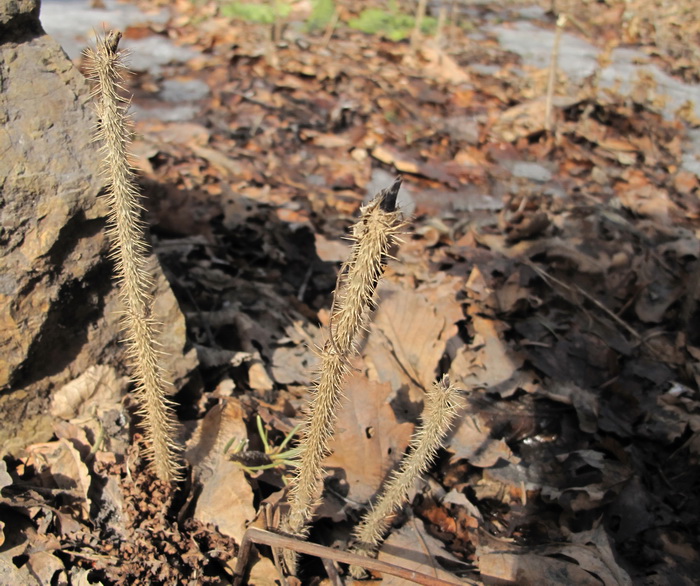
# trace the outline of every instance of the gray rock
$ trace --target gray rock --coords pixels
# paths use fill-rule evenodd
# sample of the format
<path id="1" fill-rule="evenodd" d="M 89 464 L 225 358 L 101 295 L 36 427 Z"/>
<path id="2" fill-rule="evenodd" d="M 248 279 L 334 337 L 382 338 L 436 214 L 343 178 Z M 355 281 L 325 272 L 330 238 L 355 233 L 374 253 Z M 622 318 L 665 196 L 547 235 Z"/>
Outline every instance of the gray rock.
<path id="1" fill-rule="evenodd" d="M 0 4 L 0 32 L 9 32 L 11 22 L 15 28 L 19 20 L 24 20 L 38 22 L 39 4 L 39 0 L 3 0 Z"/>
<path id="2" fill-rule="evenodd" d="M 89 0 L 41 0 L 41 21 L 45 31 L 60 44 L 71 60 L 79 58 L 84 48 L 90 43 L 95 31 L 101 31 L 105 28 L 124 31 L 130 25 L 146 23 L 164 24 L 169 19 L 169 13 L 166 9 L 156 13 L 150 12 L 147 16 L 136 3 L 127 3 L 116 0 L 104 0 L 102 8 L 91 7 Z M 131 49 L 132 40 L 123 38 L 121 47 Z"/>
<path id="3" fill-rule="evenodd" d="M 545 167 L 537 163 L 531 162 L 519 161 L 512 164 L 512 173 L 514 177 L 526 179 L 537 182 L 544 183 L 552 179 L 552 173 Z"/>
<path id="4" fill-rule="evenodd" d="M 162 82 L 160 94 L 161 99 L 170 102 L 193 101 L 199 100 L 207 97 L 210 93 L 209 85 L 200 80 L 193 79 L 189 80 L 166 80 Z"/>

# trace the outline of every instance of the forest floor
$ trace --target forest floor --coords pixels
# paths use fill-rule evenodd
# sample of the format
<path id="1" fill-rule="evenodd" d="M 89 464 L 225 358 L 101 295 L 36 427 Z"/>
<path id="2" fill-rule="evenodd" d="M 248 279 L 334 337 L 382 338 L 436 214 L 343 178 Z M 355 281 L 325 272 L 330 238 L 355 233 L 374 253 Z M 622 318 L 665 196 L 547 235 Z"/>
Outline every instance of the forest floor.
<path id="1" fill-rule="evenodd" d="M 566 31 L 599 48 L 598 67 L 577 82 L 560 72 L 555 76 L 551 115 L 545 113 L 549 68 L 532 66 L 502 47 L 495 29 L 525 19 L 552 35 L 556 19 L 544 10 L 477 4 L 453 16 L 439 38 L 432 32 L 413 44 L 359 31 L 346 23 L 361 14 L 362 3 L 341 3 L 337 27 L 311 29 L 309 6 L 297 2 L 279 26 L 234 19 L 215 3 L 176 1 L 165 24 L 127 27 L 124 40 L 162 36 L 197 53 L 184 64 L 137 72 L 124 83 L 133 100 L 136 137 L 132 149 L 146 203 L 153 244 L 186 317 L 189 338 L 199 352 L 199 376 L 176 395 L 188 476 L 173 490 L 145 472 L 122 373 L 102 365 L 55 394 L 56 440 L 27 447 L 26 457 L 0 462 L 4 532 L 0 558 L 0 582 L 27 584 L 229 584 L 241 540 L 248 524 L 275 529 L 275 514 L 291 469 L 273 448 L 294 432 L 314 377 L 339 267 L 350 251 L 345 234 L 363 203 L 402 174 L 400 204 L 409 223 L 379 288 L 377 309 L 349 376 L 311 541 L 340 549 L 387 474 L 397 466 L 420 417 L 424 391 L 443 373 L 464 390 L 465 407 L 430 472 L 415 490 L 379 553 L 379 559 L 457 584 L 694 585 L 700 572 L 700 304 L 700 165 L 692 145 L 700 104 L 686 103 L 669 114 L 663 88 L 647 75 L 625 80 L 625 91 L 603 86 L 601 72 L 616 47 L 635 47 L 665 74 L 691 85 L 700 82 L 700 39 L 690 0 L 666 14 L 650 2 L 574 3 Z M 264 546 L 250 565 L 249 584 L 280 583 L 270 552 Z M 344 565 L 330 571 L 310 556 L 301 564 L 303 584 L 346 580 Z M 381 584 L 407 583 L 385 575 Z"/>

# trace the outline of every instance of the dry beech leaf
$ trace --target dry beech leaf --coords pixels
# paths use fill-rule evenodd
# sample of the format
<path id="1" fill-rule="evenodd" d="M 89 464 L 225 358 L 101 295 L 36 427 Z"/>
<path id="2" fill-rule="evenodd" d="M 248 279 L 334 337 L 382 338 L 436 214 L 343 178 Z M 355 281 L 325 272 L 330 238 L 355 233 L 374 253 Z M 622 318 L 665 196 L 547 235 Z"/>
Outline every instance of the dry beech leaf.
<path id="1" fill-rule="evenodd" d="M 461 310 L 454 297 L 435 299 L 437 293 L 432 292 L 431 298 L 424 293 L 385 280 L 379 288 L 379 306 L 373 318 L 370 339 L 380 333 L 386 340 L 370 340 L 367 345 L 373 348 L 378 344 L 385 346 L 392 356 L 394 364 L 385 365 L 383 356 L 378 358 L 368 349 L 366 359 L 380 381 L 389 380 L 390 373 L 380 374 L 388 369 L 403 370 L 412 379 L 427 389 L 436 380 L 436 369 L 445 349 L 447 340 L 457 333 L 455 322 L 456 311 L 461 318 Z"/>
<path id="2" fill-rule="evenodd" d="M 39 551 L 30 554 L 27 565 L 33 575 L 39 579 L 42 585 L 63 584 L 67 584 L 65 571 L 63 562 L 57 557 L 47 551 Z"/>
<path id="3" fill-rule="evenodd" d="M 211 476 L 202 482 L 203 488 L 196 505 L 194 517 L 198 521 L 216 526 L 221 533 L 233 537 L 238 543 L 242 539 L 248 524 L 255 516 L 255 509 L 253 505 L 253 492 L 242 469 L 234 462 L 221 458 L 216 466 Z"/>
<path id="4" fill-rule="evenodd" d="M 270 369 L 273 379 L 280 384 L 298 384 L 308 387 L 312 385 L 314 375 L 317 371 L 320 359 L 315 349 L 321 347 L 324 341 L 324 332 L 320 327 L 295 319 L 292 324 L 287 325 L 284 331 L 286 335 L 275 340 L 272 345 L 272 362 Z M 320 314 L 319 318 L 323 321 Z"/>
<path id="5" fill-rule="evenodd" d="M 537 553 L 523 549 L 507 551 L 494 551 L 495 542 L 479 546 L 476 553 L 480 572 L 486 583 L 539 584 L 581 584 L 603 586 L 631 586 L 632 581 L 626 571 L 616 562 L 608 536 L 602 526 L 598 525 L 591 530 L 570 535 L 571 542 L 538 548 Z"/>
<path id="6" fill-rule="evenodd" d="M 519 138 L 538 133 L 544 130 L 546 101 L 543 97 L 517 105 L 501 113 L 497 121 L 491 129 L 491 134 L 495 139 L 509 142 L 513 142 Z M 568 97 L 554 96 L 553 101 L 554 108 L 561 109 L 567 108 L 577 103 L 577 99 Z"/>
<path id="7" fill-rule="evenodd" d="M 78 517 L 82 520 L 89 520 L 90 502 L 88 495 L 91 478 L 87 467 L 82 460 L 80 454 L 66 438 L 58 441 L 40 444 L 35 444 L 27 448 L 28 455 L 27 464 L 33 464 L 42 485 L 49 488 L 57 488 L 72 492 L 79 499 L 80 505 Z"/>
<path id="8" fill-rule="evenodd" d="M 489 428 L 485 423 L 481 424 L 477 415 L 465 414 L 459 421 L 454 433 L 449 437 L 449 443 L 444 447 L 454 454 L 452 460 L 466 459 L 470 464 L 482 468 L 488 468 L 494 466 L 500 459 L 517 463 L 519 459 L 514 455 L 504 440 L 491 438 Z"/>
<path id="9" fill-rule="evenodd" d="M 41 586 L 41 584 L 35 576 L 31 573 L 26 564 L 19 568 L 14 563 L 11 556 L 6 556 L 4 552 L 0 552 L 0 584 L 12 584 L 26 586 Z"/>
<path id="10" fill-rule="evenodd" d="M 468 311 L 472 318 L 471 325 L 473 332 L 473 338 L 470 345 L 459 349 L 451 365 L 450 374 L 453 381 L 460 382 L 468 388 L 487 388 L 491 391 L 499 392 L 503 396 L 509 396 L 519 385 L 524 384 L 523 375 L 519 370 L 524 362 L 523 357 L 512 350 L 504 340 L 502 333 L 507 327 L 503 322 L 483 317 L 479 313 L 479 308 L 475 305 L 471 305 Z"/>
<path id="11" fill-rule="evenodd" d="M 402 568 L 437 577 L 448 581 L 457 582 L 456 577 L 451 573 L 443 569 L 439 564 L 439 559 L 446 560 L 454 564 L 463 565 L 461 561 L 446 550 L 442 542 L 428 534 L 422 519 L 412 518 L 400 529 L 391 533 L 380 549 L 378 559 L 385 562 L 394 564 Z M 387 575 L 382 578 L 381 586 L 404 586 L 407 580 Z"/>
<path id="12" fill-rule="evenodd" d="M 71 572 L 71 586 L 103 586 L 103 583 L 100 581 L 92 581 L 95 579 L 90 577 L 92 571 L 87 569 L 83 570 L 84 569 L 73 568 Z"/>
<path id="13" fill-rule="evenodd" d="M 520 554 L 495 552 L 480 555 L 478 561 L 480 574 L 485 583 L 514 584 L 521 586 L 538 586 L 542 584 L 568 586 L 572 584 L 579 586 L 601 586 L 600 581 L 577 565 L 569 562 L 532 553 Z"/>
<path id="14" fill-rule="evenodd" d="M 564 510 L 576 512 L 593 510 L 605 503 L 611 501 L 623 488 L 632 475 L 632 471 L 629 466 L 606 456 L 603 452 L 587 449 L 558 454 L 553 458 L 550 453 L 524 463 L 510 462 L 504 466 L 492 467 L 485 471 L 484 477 L 491 481 L 511 487 L 523 486 L 527 491 L 540 490 L 543 497 L 557 502 Z"/>
<path id="15" fill-rule="evenodd" d="M 81 375 L 61 388 L 53 394 L 50 410 L 52 416 L 68 420 L 73 419 L 79 416 L 92 415 L 106 405 L 118 405 L 128 383 L 128 378 L 119 376 L 114 366 L 100 365 L 90 367 Z"/>
<path id="16" fill-rule="evenodd" d="M 432 77 L 442 82 L 452 83 L 456 85 L 470 83 L 470 76 L 448 53 L 429 43 L 422 43 L 420 47 L 420 56 L 427 61 L 425 70 L 430 72 Z"/>
<path id="17" fill-rule="evenodd" d="M 225 445 L 233 438 L 243 439 L 247 437 L 243 408 L 237 400 L 229 399 L 223 403 L 215 406 L 207 413 L 190 443 L 191 447 L 187 450 L 186 457 L 193 467 L 196 479 L 202 487 L 195 509 L 194 518 L 203 523 L 210 523 L 216 526 L 220 532 L 233 538 L 240 543 L 248 523 L 255 517 L 254 498 L 253 492 L 242 469 L 224 454 Z"/>
<path id="18" fill-rule="evenodd" d="M 277 586 L 279 583 L 279 573 L 273 562 L 269 559 L 261 556 L 255 562 L 250 570 L 247 582 L 249 586 Z"/>
<path id="19" fill-rule="evenodd" d="M 573 405 L 576 410 L 581 430 L 588 433 L 595 433 L 598 428 L 599 404 L 599 395 L 589 389 L 583 388 L 570 381 L 563 381 L 561 382 L 553 382 L 541 385 L 537 392 L 540 395 L 565 404 Z"/>
<path id="20" fill-rule="evenodd" d="M 332 452 L 325 464 L 329 467 L 342 469 L 345 473 L 349 488 L 348 499 L 363 503 L 369 501 L 376 493 L 380 485 L 391 469 L 396 466 L 408 444 L 414 426 L 409 423 L 398 423 L 392 408 L 387 401 L 391 393 L 391 385 L 372 382 L 359 372 L 352 372 L 346 381 L 344 392 L 347 398 L 338 415 L 337 432 L 330 447 Z"/>
<path id="21" fill-rule="evenodd" d="M 435 160 L 424 163 L 411 155 L 400 151 L 388 145 L 377 145 L 371 152 L 372 157 L 386 164 L 394 166 L 400 172 L 423 176 L 446 184 L 456 189 L 460 184 L 456 175 L 459 174 L 459 169 L 450 168 L 448 164 Z"/>
<path id="22" fill-rule="evenodd" d="M 6 487 L 12 485 L 13 481 L 10 475 L 7 470 L 7 465 L 4 459 L 0 459 L 0 492 Z"/>
<path id="23" fill-rule="evenodd" d="M 554 553 L 574 559 L 585 570 L 593 574 L 606 586 L 631 586 L 632 580 L 626 571 L 616 562 L 608 535 L 603 527 L 599 524 L 591 530 L 571 535 L 572 544 L 559 546 Z"/>
<path id="24" fill-rule="evenodd" d="M 532 299 L 532 292 L 530 288 L 523 285 L 522 282 L 523 278 L 520 270 L 516 270 L 510 275 L 502 286 L 495 291 L 495 293 L 501 313 L 507 314 L 517 310 L 527 305 L 529 300 Z"/>

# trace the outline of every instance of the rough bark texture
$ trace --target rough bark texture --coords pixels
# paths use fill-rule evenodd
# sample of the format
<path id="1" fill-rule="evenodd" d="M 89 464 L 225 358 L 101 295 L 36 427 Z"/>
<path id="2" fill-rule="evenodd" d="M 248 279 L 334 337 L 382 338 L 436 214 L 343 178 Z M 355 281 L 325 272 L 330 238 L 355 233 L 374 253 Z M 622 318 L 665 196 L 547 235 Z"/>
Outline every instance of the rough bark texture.
<path id="1" fill-rule="evenodd" d="M 0 452 L 14 452 L 31 440 L 43 438 L 52 431 L 45 412 L 46 401 L 52 388 L 77 376 L 93 363 L 123 363 L 123 350 L 119 344 L 119 304 L 112 278 L 112 262 L 107 258 L 108 244 L 105 229 L 107 210 L 103 198 L 98 197 L 105 184 L 100 174 L 100 160 L 93 138 L 94 113 L 90 104 L 88 84 L 55 41 L 43 33 L 38 17 L 38 2 L 0 0 L 0 249 L 0 417 L 5 423 L 0 433 Z M 161 340 L 176 386 L 181 386 L 197 363 L 193 350 L 183 358 L 185 343 L 185 321 L 158 263 L 154 261 L 157 318 L 164 324 Z"/>

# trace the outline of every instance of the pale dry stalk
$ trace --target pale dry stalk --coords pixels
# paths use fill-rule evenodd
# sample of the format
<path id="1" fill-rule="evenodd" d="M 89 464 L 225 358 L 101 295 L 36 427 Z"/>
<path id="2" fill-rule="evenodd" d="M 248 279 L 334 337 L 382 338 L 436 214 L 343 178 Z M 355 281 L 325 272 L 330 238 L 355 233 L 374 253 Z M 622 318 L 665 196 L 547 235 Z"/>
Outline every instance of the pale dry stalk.
<path id="1" fill-rule="evenodd" d="M 427 0 L 418 0 L 415 16 L 414 27 L 410 39 L 410 45 L 412 50 L 417 50 L 422 38 L 422 28 L 427 9 Z"/>
<path id="2" fill-rule="evenodd" d="M 109 235 L 112 246 L 111 255 L 115 261 L 115 268 L 123 306 L 123 325 L 126 333 L 127 353 L 136 385 L 135 394 L 143 421 L 146 455 L 158 477 L 166 482 L 174 480 L 178 477 L 177 448 L 173 438 L 175 417 L 172 404 L 166 392 L 167 384 L 159 359 L 156 324 L 151 316 L 153 301 L 152 293 L 153 279 L 148 270 L 148 248 L 144 234 L 144 226 L 140 215 L 142 208 L 132 169 L 128 161 L 128 149 L 130 142 L 127 120 L 128 101 L 119 94 L 124 68 L 122 51 L 117 49 L 122 33 L 111 31 L 96 41 L 96 48 L 87 52 L 90 76 L 96 83 L 97 111 L 99 122 L 96 136 L 101 145 L 107 184 L 106 196 L 109 207 Z"/>
<path id="3" fill-rule="evenodd" d="M 353 551 L 359 555 L 372 556 L 383 540 L 386 533 L 390 526 L 393 515 L 400 510 L 416 480 L 427 471 L 450 428 L 456 416 L 461 403 L 460 391 L 450 383 L 446 376 L 441 380 L 436 382 L 426 394 L 421 426 L 413 435 L 409 447 L 409 453 L 404 458 L 399 468 L 391 476 L 373 507 L 365 515 L 353 532 L 355 540 Z M 350 570 L 353 577 L 360 578 L 365 575 L 365 570 L 359 566 L 351 566 Z"/>
<path id="4" fill-rule="evenodd" d="M 560 14 L 557 18 L 555 36 L 551 56 L 545 102 L 545 114 L 544 127 L 547 132 L 551 132 L 553 125 L 552 118 L 553 100 L 556 81 L 556 75 L 558 68 L 560 46 L 563 29 L 567 22 L 567 18 L 565 14 Z"/>
<path id="5" fill-rule="evenodd" d="M 362 211 L 362 215 L 352 232 L 353 246 L 351 256 L 342 269 L 339 277 L 330 320 L 329 338 L 322 350 L 319 378 L 312 391 L 312 398 L 306 410 L 296 474 L 292 481 L 289 499 L 290 510 L 282 526 L 283 530 L 293 535 L 306 536 L 308 524 L 319 499 L 323 480 L 323 459 L 327 456 L 341 398 L 343 381 L 349 367 L 348 362 L 355 352 L 355 343 L 367 320 L 367 316 L 373 305 L 373 297 L 388 256 L 402 226 L 395 208 L 401 181 L 399 177 L 390 188 L 381 191 Z M 294 574 L 296 567 L 295 556 L 292 551 L 286 558 L 287 567 Z"/>

